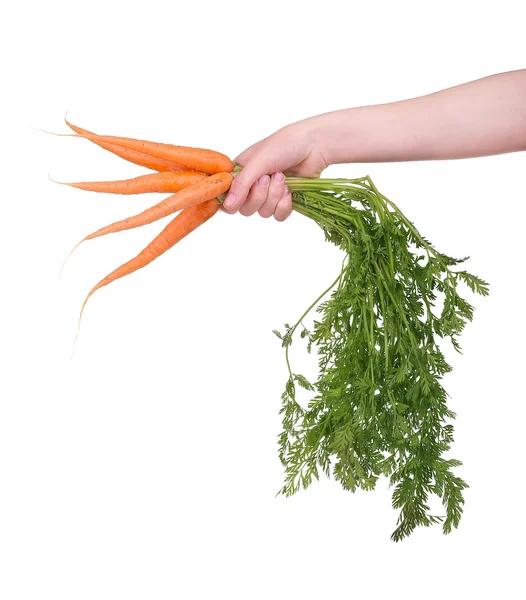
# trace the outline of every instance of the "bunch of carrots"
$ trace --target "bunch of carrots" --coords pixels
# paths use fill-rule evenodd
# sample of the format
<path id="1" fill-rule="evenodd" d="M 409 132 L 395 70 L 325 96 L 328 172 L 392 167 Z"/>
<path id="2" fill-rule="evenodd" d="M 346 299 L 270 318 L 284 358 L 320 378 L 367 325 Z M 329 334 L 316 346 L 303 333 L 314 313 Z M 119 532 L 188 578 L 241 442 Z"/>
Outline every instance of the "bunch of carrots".
<path id="1" fill-rule="evenodd" d="M 66 260 L 82 242 L 102 236 L 146 225 L 174 213 L 180 212 L 139 254 L 117 268 L 105 277 L 90 290 L 82 306 L 80 317 L 88 300 L 97 290 L 147 265 L 172 247 L 187 235 L 216 214 L 221 205 L 224 195 L 229 189 L 238 167 L 226 156 L 213 150 L 179 146 L 123 137 L 99 135 L 72 124 L 66 118 L 66 123 L 76 133 L 71 135 L 87 139 L 125 160 L 158 172 L 124 180 L 68 183 L 64 184 L 83 190 L 126 195 L 157 192 L 173 194 L 153 206 L 137 214 L 110 224 L 84 237 L 71 251 Z"/>
<path id="2" fill-rule="evenodd" d="M 339 481 L 346 490 L 371 490 L 380 476 L 388 477 L 393 488 L 393 507 L 401 511 L 392 539 L 397 541 L 406 537 L 418 526 L 428 526 L 442 521 L 444 534 L 459 524 L 464 501 L 462 492 L 467 484 L 452 472 L 461 462 L 443 457 L 453 442 L 452 413 L 447 406 L 447 395 L 441 384 L 442 376 L 450 370 L 440 347 L 440 338 L 449 338 L 458 351 L 458 339 L 473 314 L 473 307 L 459 295 L 462 283 L 478 295 L 488 294 L 488 283 L 456 266 L 463 262 L 437 251 L 393 202 L 380 193 L 369 177 L 350 179 L 302 178 L 286 177 L 294 211 L 318 223 L 327 240 L 340 248 L 344 257 L 338 277 L 307 309 L 293 325 L 285 324 L 284 332 L 275 331 L 285 349 L 288 378 L 282 398 L 282 431 L 279 437 L 279 455 L 286 472 L 282 493 L 288 496 L 307 486 L 323 472 Z M 120 194 L 162 192 L 172 194 L 144 211 L 96 230 L 79 242 L 149 224 L 161 218 L 179 213 L 144 250 L 99 281 L 89 292 L 83 304 L 80 317 L 90 297 L 100 288 L 149 264 L 218 212 L 224 197 L 241 167 L 217 151 L 91 133 L 66 121 L 76 136 L 90 141 L 124 159 L 157 172 L 122 181 L 67 183 L 82 190 Z M 314 383 L 292 369 L 288 351 L 295 335 L 307 340 L 307 351 L 316 347 L 320 374 Z M 441 497 L 446 516 L 432 514 L 426 500 L 431 493 Z M 297 385 L 315 393 L 307 407 L 301 405 L 296 399 Z M 304 324 L 304 319 L 314 308 L 319 313 L 309 331 Z M 437 296 L 443 297 L 442 308 L 436 306 Z"/>

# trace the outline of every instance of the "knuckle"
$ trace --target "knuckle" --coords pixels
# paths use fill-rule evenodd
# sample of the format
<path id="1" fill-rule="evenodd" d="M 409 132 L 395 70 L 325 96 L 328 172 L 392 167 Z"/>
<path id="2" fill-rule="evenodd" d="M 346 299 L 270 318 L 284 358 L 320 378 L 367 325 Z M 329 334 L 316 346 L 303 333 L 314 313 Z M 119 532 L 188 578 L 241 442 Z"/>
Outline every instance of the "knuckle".
<path id="1" fill-rule="evenodd" d="M 245 185 L 243 180 L 242 180 L 239 176 L 234 178 L 231 185 L 230 190 L 237 194 L 239 196 L 241 196 L 247 192 L 247 186 Z"/>
<path id="2" fill-rule="evenodd" d="M 275 175 L 271 178 L 271 182 L 269 188 L 269 196 L 273 199 L 278 200 L 282 197 L 285 187 L 285 179 L 281 173 L 281 176 L 277 176 Z"/>
<path id="3" fill-rule="evenodd" d="M 262 184 L 258 181 L 252 186 L 251 191 L 252 194 L 259 199 L 265 199 L 267 196 L 268 190 L 268 186 L 263 184 Z"/>
<path id="4" fill-rule="evenodd" d="M 257 202 L 261 205 L 262 203 L 266 201 L 267 197 L 268 190 L 267 185 L 261 185 L 258 180 L 252 187 L 250 191 L 249 196 L 251 200 Z"/>
<path id="5" fill-rule="evenodd" d="M 264 206 L 259 209 L 258 214 L 263 218 L 268 218 L 272 216 L 272 211 L 267 207 Z"/>
<path id="6" fill-rule="evenodd" d="M 248 208 L 245 204 L 239 211 L 239 213 L 243 216 L 247 217 L 253 215 L 255 211 L 249 207 Z"/>
<path id="7" fill-rule="evenodd" d="M 287 201 L 281 201 L 276 208 L 274 215 L 275 219 L 281 222 L 287 219 L 290 215 L 292 211 L 292 206 L 291 202 L 287 199 Z"/>

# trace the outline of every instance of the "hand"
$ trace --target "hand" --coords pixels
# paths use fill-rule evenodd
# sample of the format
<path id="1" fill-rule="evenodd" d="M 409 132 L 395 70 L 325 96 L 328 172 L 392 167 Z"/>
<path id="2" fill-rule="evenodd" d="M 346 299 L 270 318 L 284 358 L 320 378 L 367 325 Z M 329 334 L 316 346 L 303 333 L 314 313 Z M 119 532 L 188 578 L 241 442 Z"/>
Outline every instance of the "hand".
<path id="1" fill-rule="evenodd" d="M 273 215 L 277 221 L 284 221 L 292 212 L 292 196 L 285 183 L 285 174 L 292 176 L 317 177 L 328 165 L 317 145 L 312 132 L 311 119 L 292 124 L 249 147 L 234 160 L 243 166 L 242 171 L 235 177 L 230 190 L 223 204 L 223 210 L 231 215 L 238 211 L 246 217 L 258 212 L 261 217 L 267 218 Z"/>

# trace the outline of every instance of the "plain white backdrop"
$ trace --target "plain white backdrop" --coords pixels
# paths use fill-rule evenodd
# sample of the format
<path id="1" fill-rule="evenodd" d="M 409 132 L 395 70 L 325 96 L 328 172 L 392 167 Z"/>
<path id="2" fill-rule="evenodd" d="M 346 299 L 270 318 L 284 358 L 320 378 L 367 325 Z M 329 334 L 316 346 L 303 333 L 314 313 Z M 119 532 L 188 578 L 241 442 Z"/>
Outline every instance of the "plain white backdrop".
<path id="1" fill-rule="evenodd" d="M 291 121 L 333 109 L 403 99 L 526 65 L 522 2 L 366 2 L 147 2 L 60 2 L 13 2 L 2 20 L 1 160 L 3 177 L 0 243 L 2 247 L 0 449 L 0 595 L 3 600 L 157 599 L 374 597 L 407 598 L 522 597 L 521 552 L 525 533 L 522 489 L 524 482 L 524 284 L 525 154 L 449 162 L 331 166 L 326 175 L 353 177 L 369 174 L 383 193 L 393 199 L 442 252 L 470 257 L 468 269 L 491 282 L 491 296 L 474 299 L 476 315 L 463 337 L 463 356 L 448 352 L 455 370 L 444 381 L 458 417 L 453 455 L 465 462 L 458 472 L 470 483 L 461 528 L 444 537 L 439 527 L 419 530 L 399 545 L 389 541 L 396 519 L 386 481 L 373 492 L 350 494 L 332 480 L 323 480 L 292 498 L 275 497 L 283 478 L 277 454 L 280 396 L 287 376 L 282 350 L 271 330 L 298 316 L 339 270 L 340 256 L 314 224 L 295 214 L 286 223 L 220 214 L 149 267 L 98 292 L 88 304 L 73 361 L 70 356 L 79 307 L 91 285 L 148 244 L 165 222 L 84 244 L 75 254 L 58 282 L 60 263 L 73 245 L 90 231 L 153 203 L 154 198 L 97 195 L 50 183 L 48 175 L 64 180 L 125 178 L 145 172 L 81 140 L 48 136 L 31 127 L 66 133 L 62 115 L 93 131 L 217 149 L 233 157 L 250 144 Z M 291 354 L 299 370 L 309 367 L 298 343 Z"/>

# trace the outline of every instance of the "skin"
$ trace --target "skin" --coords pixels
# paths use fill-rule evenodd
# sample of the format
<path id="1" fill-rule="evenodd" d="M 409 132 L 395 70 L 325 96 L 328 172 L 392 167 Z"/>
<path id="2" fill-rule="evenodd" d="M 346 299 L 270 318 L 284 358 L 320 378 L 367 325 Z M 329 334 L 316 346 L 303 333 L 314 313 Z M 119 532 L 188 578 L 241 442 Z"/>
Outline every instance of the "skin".
<path id="1" fill-rule="evenodd" d="M 292 197 L 285 184 L 285 176 L 317 177 L 330 164 L 454 159 L 478 157 L 526 150 L 526 69 L 490 76 L 424 96 L 393 103 L 345 109 L 319 115 L 288 125 L 243 151 L 235 160 L 245 168 L 235 178 L 223 206 L 224 211 L 230 214 L 238 212 L 248 217 L 258 212 L 263 218 L 272 216 L 279 221 L 285 220 L 292 212 Z"/>

